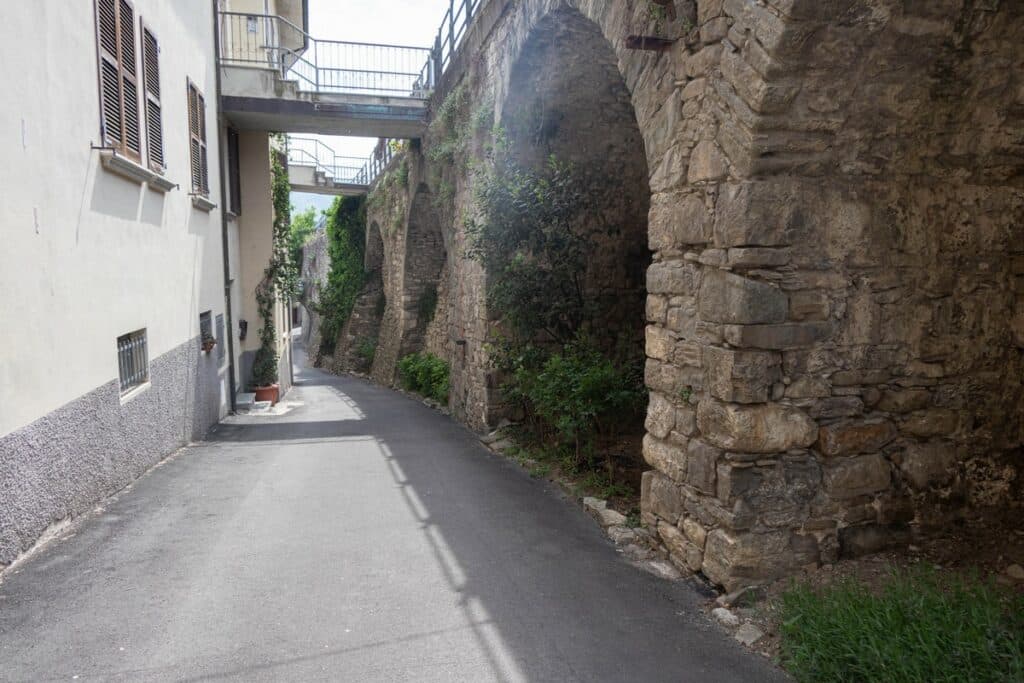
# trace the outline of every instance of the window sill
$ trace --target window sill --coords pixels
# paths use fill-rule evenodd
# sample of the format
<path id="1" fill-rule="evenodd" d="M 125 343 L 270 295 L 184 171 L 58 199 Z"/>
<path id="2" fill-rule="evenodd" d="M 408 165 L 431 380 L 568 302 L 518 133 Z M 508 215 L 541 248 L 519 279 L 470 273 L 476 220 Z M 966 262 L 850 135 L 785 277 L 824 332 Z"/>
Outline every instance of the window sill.
<path id="1" fill-rule="evenodd" d="M 107 170 L 130 180 L 140 183 L 146 183 L 150 182 L 155 174 L 151 171 L 140 164 L 118 154 L 112 150 L 101 150 L 100 154 L 103 165 Z"/>
<path id="2" fill-rule="evenodd" d="M 151 382 L 147 380 L 147 381 L 135 387 L 120 395 L 120 405 L 124 405 L 145 392 L 149 390 L 151 386 Z"/>
<path id="3" fill-rule="evenodd" d="M 209 213 L 218 206 L 205 196 L 196 194 L 192 194 L 192 204 L 195 208 Z"/>
<path id="4" fill-rule="evenodd" d="M 179 186 L 160 174 L 109 149 L 102 149 L 100 153 L 102 164 L 106 170 L 132 181 L 140 183 L 145 183 L 151 188 L 162 193 L 165 193 Z"/>
<path id="5" fill-rule="evenodd" d="M 178 188 L 177 184 L 172 182 L 160 174 L 152 173 L 153 177 L 148 183 L 149 187 L 154 190 L 158 191 L 162 193 L 166 193 L 173 189 Z"/>

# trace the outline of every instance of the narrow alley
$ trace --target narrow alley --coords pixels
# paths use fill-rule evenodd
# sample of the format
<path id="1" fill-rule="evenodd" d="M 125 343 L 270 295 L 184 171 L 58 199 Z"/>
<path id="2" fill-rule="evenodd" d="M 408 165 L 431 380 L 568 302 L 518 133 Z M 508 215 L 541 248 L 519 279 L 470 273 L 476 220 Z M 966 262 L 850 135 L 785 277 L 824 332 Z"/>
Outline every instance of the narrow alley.
<path id="1" fill-rule="evenodd" d="M 231 417 L 204 442 L 181 451 L 6 575 L 0 591 L 0 681 L 74 680 L 615 681 L 765 681 L 785 679 L 771 664 L 737 645 L 702 616 L 699 590 L 689 582 L 667 582 L 639 571 L 620 557 L 591 519 L 554 489 L 485 449 L 467 429 L 415 400 L 354 378 L 299 367 L 287 415 Z"/>

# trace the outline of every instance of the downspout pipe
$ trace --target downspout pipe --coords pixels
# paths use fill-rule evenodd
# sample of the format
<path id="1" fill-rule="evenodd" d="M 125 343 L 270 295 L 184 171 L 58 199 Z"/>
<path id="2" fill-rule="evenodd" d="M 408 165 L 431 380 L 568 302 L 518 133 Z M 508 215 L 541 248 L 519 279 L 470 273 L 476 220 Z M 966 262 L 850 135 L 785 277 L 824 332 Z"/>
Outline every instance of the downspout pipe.
<path id="1" fill-rule="evenodd" d="M 227 148 L 227 142 L 225 138 L 226 122 L 221 105 L 222 99 L 222 79 L 220 53 L 221 49 L 220 40 L 218 2 L 211 2 L 215 53 L 215 82 L 216 92 L 218 148 L 219 180 L 221 203 L 221 221 L 226 327 L 228 351 L 231 413 L 235 413 L 237 406 L 237 396 L 233 317 L 232 306 L 229 245 L 229 228 L 227 198 L 226 173 L 224 158 Z"/>

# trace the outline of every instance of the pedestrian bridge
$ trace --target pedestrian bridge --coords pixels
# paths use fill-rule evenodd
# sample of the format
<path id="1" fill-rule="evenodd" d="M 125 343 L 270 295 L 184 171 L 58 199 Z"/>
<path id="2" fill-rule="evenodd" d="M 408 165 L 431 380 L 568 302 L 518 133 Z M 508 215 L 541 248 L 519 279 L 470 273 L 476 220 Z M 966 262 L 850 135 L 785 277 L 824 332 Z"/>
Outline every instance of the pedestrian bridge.
<path id="1" fill-rule="evenodd" d="M 319 139 L 295 135 L 287 135 L 285 145 L 290 183 L 293 191 L 317 194 L 350 196 L 365 194 L 372 183 L 391 161 L 393 150 L 388 141 L 383 141 L 369 158 L 352 157 L 339 155 L 330 147 Z"/>
<path id="2" fill-rule="evenodd" d="M 281 16 L 232 12 L 219 12 L 220 65 L 222 70 L 222 107 L 236 125 L 244 129 L 280 131 L 341 136 L 419 138 L 426 128 L 427 100 L 442 64 L 435 49 L 315 39 L 300 27 Z"/>

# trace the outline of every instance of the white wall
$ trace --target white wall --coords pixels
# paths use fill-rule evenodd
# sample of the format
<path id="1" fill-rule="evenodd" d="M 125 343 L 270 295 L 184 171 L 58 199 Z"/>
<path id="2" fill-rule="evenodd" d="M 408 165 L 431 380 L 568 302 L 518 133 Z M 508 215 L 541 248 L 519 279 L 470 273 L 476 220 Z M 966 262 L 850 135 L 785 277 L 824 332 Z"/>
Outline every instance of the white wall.
<path id="1" fill-rule="evenodd" d="M 156 34 L 161 45 L 160 60 L 167 177 L 181 186 L 164 195 L 104 170 L 91 144 L 98 144 L 100 126 L 94 8 L 92 0 L 43 0 L 6 5 L 1 31 L 9 94 L 0 101 L 0 133 L 6 161 L 0 167 L 2 246 L 0 262 L 0 435 L 6 434 L 118 377 L 116 337 L 145 326 L 152 360 L 198 335 L 200 311 L 224 312 L 220 208 L 209 213 L 193 208 L 190 198 L 185 78 L 191 78 L 206 95 L 211 199 L 220 206 L 213 21 L 210 0 L 135 0 L 136 12 Z"/>

